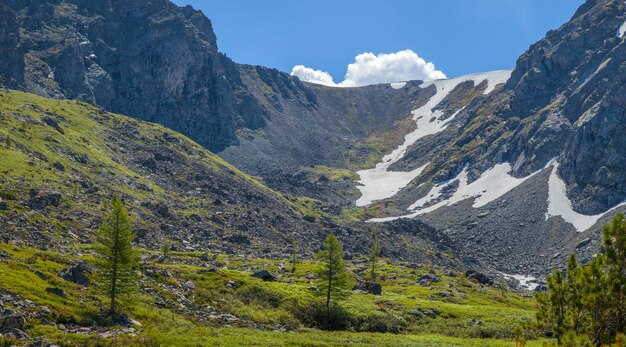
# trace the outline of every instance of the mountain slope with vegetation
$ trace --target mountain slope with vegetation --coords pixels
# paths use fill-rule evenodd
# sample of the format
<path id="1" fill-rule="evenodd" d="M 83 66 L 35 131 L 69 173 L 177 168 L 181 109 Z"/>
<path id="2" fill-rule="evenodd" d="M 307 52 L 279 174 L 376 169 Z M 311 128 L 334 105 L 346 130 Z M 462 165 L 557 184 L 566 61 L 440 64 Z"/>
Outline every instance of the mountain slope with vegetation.
<path id="1" fill-rule="evenodd" d="M 102 219 L 102 203 L 115 192 L 126 202 L 136 219 L 137 243 L 156 249 L 165 239 L 170 239 L 179 250 L 243 248 L 257 252 L 272 246 L 266 242 L 271 238 L 279 250 L 281 242 L 288 246 L 294 238 L 306 239 L 322 232 L 320 226 L 303 220 L 299 203 L 287 200 L 231 166 L 218 157 L 183 136 L 160 126 L 105 112 L 101 108 L 80 102 L 48 99 L 16 91 L 2 91 L 0 95 L 0 135 L 3 141 L 0 150 L 1 171 L 0 192 L 3 206 L 0 215 L 3 241 L 19 240 L 46 247 L 54 247 L 89 241 Z"/>

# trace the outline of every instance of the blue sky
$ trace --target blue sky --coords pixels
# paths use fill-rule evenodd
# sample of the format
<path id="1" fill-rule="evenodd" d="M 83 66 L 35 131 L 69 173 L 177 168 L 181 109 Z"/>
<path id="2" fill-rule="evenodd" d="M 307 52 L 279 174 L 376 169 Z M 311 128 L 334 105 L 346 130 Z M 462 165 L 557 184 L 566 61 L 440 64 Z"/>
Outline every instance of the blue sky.
<path id="1" fill-rule="evenodd" d="M 571 17 L 583 0 L 337 0 L 298 1 L 294 0 L 226 0 L 173 0 L 178 5 L 189 4 L 202 11 L 212 20 L 220 49 L 237 62 L 273 67 L 288 73 L 297 64 L 329 72 L 337 82 L 342 80 L 348 64 L 353 63 L 357 55 L 364 52 L 389 53 L 410 49 L 450 77 L 477 72 L 513 68 L 517 57 L 549 30 L 557 28 Z"/>

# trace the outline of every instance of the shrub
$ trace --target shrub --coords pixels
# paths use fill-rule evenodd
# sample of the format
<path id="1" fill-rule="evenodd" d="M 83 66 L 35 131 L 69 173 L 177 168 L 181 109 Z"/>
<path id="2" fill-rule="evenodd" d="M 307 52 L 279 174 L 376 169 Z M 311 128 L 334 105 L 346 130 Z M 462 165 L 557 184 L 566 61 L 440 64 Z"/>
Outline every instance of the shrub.
<path id="1" fill-rule="evenodd" d="M 402 317 L 398 315 L 392 314 L 388 314 L 375 313 L 368 315 L 359 320 L 357 330 L 364 332 L 395 333 L 399 333 L 406 328 L 407 324 L 406 320 Z"/>
<path id="2" fill-rule="evenodd" d="M 305 309 L 306 310 L 301 311 L 300 320 L 307 325 L 324 330 L 348 330 L 353 324 L 354 319 L 348 311 L 344 307 L 339 304 L 332 304 L 328 309 L 324 304 L 315 303 Z"/>

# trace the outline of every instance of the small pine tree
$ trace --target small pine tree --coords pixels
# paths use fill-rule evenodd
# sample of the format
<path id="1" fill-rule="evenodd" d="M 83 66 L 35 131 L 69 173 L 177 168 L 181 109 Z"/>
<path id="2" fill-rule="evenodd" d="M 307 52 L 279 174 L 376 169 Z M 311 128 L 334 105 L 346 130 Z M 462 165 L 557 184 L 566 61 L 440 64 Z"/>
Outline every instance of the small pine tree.
<path id="1" fill-rule="evenodd" d="M 609 284 L 609 290 L 613 295 L 614 302 L 613 323 L 613 330 L 616 335 L 619 332 L 626 332 L 626 236 L 626 222 L 622 213 L 618 213 L 614 219 L 608 224 L 603 227 L 603 240 L 605 251 L 606 268 Z"/>
<path id="2" fill-rule="evenodd" d="M 609 331 L 611 317 L 608 313 L 612 307 L 612 296 L 608 289 L 608 277 L 605 270 L 605 257 L 598 253 L 583 270 L 584 295 L 582 297 L 582 302 L 588 312 L 586 322 L 588 333 L 592 341 L 598 342 L 598 344 L 602 342 L 607 342 L 611 340 L 611 335 Z"/>
<path id="3" fill-rule="evenodd" d="M 291 261 L 290 259 L 291 265 L 291 272 L 294 273 L 295 273 L 297 268 L 298 262 L 298 246 L 297 241 L 294 240 L 292 243 L 292 248 Z"/>
<path id="4" fill-rule="evenodd" d="M 110 214 L 106 216 L 96 235 L 96 244 L 95 249 L 99 256 L 99 260 L 97 263 L 97 268 L 103 284 L 103 287 L 110 299 L 110 305 L 109 314 L 113 316 L 116 312 L 117 299 L 120 295 L 130 293 L 134 288 L 134 281 L 136 278 L 136 270 L 138 263 L 138 255 L 131 242 L 136 235 L 131 231 L 131 220 L 119 197 L 114 195 L 110 206 L 111 210 Z"/>
<path id="5" fill-rule="evenodd" d="M 567 264 L 566 277 L 567 281 L 565 287 L 567 302 L 567 312 L 566 323 L 569 329 L 573 331 L 576 335 L 581 334 L 583 329 L 583 324 L 586 313 L 586 311 L 582 301 L 584 293 L 584 284 L 582 280 L 582 270 L 578 263 L 574 253 L 572 253 L 569 258 Z"/>
<path id="6" fill-rule="evenodd" d="M 368 279 L 369 283 L 376 283 L 378 279 L 378 263 L 380 259 L 381 251 L 381 245 L 377 235 L 377 231 L 378 230 L 374 229 L 371 234 L 372 242 L 368 257 L 369 269 Z"/>
<path id="7" fill-rule="evenodd" d="M 548 276 L 547 279 L 548 293 L 540 293 L 536 295 L 539 305 L 539 310 L 537 314 L 538 320 L 543 323 L 552 328 L 555 337 L 560 345 L 563 336 L 566 330 L 565 322 L 567 310 L 567 294 L 563 276 L 559 270 L 555 269 L 552 275 Z"/>
<path id="8" fill-rule="evenodd" d="M 9 134 L 7 134 L 5 138 L 5 144 L 6 148 L 10 148 L 11 146 L 11 139 Z"/>
<path id="9" fill-rule="evenodd" d="M 548 293 L 536 295 L 539 304 L 538 321 L 552 330 L 560 345 L 608 345 L 615 342 L 617 338 L 626 328 L 626 221 L 621 213 L 603 228 L 603 243 L 605 254 L 597 253 L 587 265 L 579 264 L 573 254 L 568 260 L 565 279 L 557 269 L 548 279 Z"/>
<path id="10" fill-rule="evenodd" d="M 164 241 L 161 247 L 161 252 L 164 259 L 169 257 L 171 248 L 171 245 L 169 240 L 164 240 Z"/>
<path id="11" fill-rule="evenodd" d="M 333 233 L 330 233 L 322 244 L 322 248 L 317 255 L 319 263 L 316 273 L 318 280 L 318 287 L 323 289 L 317 292 L 325 296 L 325 303 L 327 318 L 330 318 L 331 305 L 339 299 L 345 298 L 348 294 L 348 290 L 350 286 L 349 274 L 346 268 L 347 262 L 343 259 L 345 254 L 339 241 Z"/>

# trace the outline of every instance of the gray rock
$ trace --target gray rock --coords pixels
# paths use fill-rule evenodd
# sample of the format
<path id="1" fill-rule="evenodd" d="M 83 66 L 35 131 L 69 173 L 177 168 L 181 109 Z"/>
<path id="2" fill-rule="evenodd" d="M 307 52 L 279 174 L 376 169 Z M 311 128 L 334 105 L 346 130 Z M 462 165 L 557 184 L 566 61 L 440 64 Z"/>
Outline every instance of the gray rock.
<path id="1" fill-rule="evenodd" d="M 26 322 L 25 316 L 7 308 L 5 308 L 0 311 L 0 333 L 4 334 L 9 332 L 15 329 L 22 329 Z"/>
<path id="2" fill-rule="evenodd" d="M 465 274 L 465 276 L 469 279 L 474 280 L 481 284 L 486 285 L 493 285 L 493 280 L 488 276 L 482 273 L 472 270 L 468 270 Z"/>
<path id="3" fill-rule="evenodd" d="M 58 161 L 56 161 L 53 163 L 53 167 L 57 170 L 63 172 L 65 171 L 65 168 L 63 164 Z"/>
<path id="4" fill-rule="evenodd" d="M 435 274 L 427 273 L 428 274 L 423 274 L 419 277 L 417 281 L 417 285 L 422 286 L 429 286 L 434 283 L 437 283 L 441 281 L 440 277 Z"/>
<path id="5" fill-rule="evenodd" d="M 87 264 L 82 261 L 79 261 L 74 264 L 60 271 L 58 275 L 67 281 L 75 283 L 84 286 L 90 286 L 90 280 L 88 276 L 92 273 L 91 269 Z"/>
<path id="6" fill-rule="evenodd" d="M 582 248 L 590 244 L 592 240 L 590 239 L 592 238 L 586 238 L 582 240 L 576 245 L 576 249 Z"/>
<path id="7" fill-rule="evenodd" d="M 269 271 L 265 270 L 261 270 L 261 271 L 256 272 L 251 276 L 253 277 L 262 279 L 264 281 L 273 281 L 276 279 L 274 275 L 272 275 Z"/>
<path id="8" fill-rule="evenodd" d="M 30 208 L 36 210 L 42 210 L 49 206 L 58 207 L 60 203 L 62 196 L 59 192 L 41 192 L 37 190 L 30 190 L 30 198 L 27 203 Z"/>
<path id="9" fill-rule="evenodd" d="M 37 270 L 33 273 L 36 275 L 41 279 L 44 280 L 48 280 L 49 276 L 45 274 L 38 270 Z"/>

